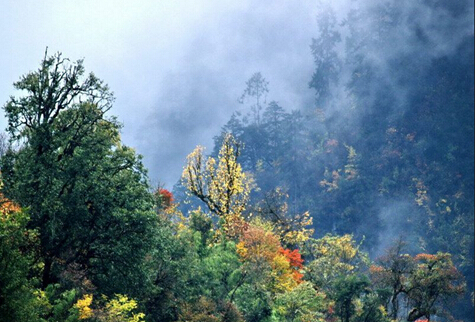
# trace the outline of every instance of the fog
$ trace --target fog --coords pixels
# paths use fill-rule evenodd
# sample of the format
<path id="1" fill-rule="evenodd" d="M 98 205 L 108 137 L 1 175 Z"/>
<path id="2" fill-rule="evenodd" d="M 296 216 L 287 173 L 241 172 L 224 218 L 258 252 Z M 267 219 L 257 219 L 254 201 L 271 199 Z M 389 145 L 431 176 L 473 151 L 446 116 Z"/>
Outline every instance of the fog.
<path id="1" fill-rule="evenodd" d="M 297 109 L 313 104 L 313 92 L 307 87 L 314 66 L 309 47 L 316 30 L 316 16 L 320 6 L 314 1 L 285 2 L 261 1 L 141 1 L 139 6 L 133 1 L 97 1 L 2 1 L 0 13 L 0 39 L 3 49 L 0 53 L 0 96 L 5 103 L 14 94 L 12 83 L 29 71 L 37 69 L 47 47 L 49 53 L 60 52 L 72 60 L 84 58 L 86 70 L 91 71 L 106 82 L 115 93 L 116 101 L 111 112 L 124 126 L 122 132 L 123 140 L 143 155 L 152 182 L 164 184 L 170 188 L 178 179 L 186 156 L 198 143 L 212 149 L 212 139 L 234 110 L 241 108 L 237 101 L 245 86 L 245 81 L 258 70 L 269 80 L 272 99 L 289 109 Z M 0 119 L 0 128 L 6 128 L 6 121 L 3 115 Z"/>
<path id="2" fill-rule="evenodd" d="M 3 1 L 0 12 L 0 39 L 3 49 L 0 54 L 0 96 L 4 102 L 14 93 L 12 84 L 19 76 L 37 68 L 46 48 L 51 53 L 59 51 L 73 60 L 85 58 L 85 67 L 107 82 L 117 97 L 112 113 L 123 123 L 123 140 L 143 155 L 152 182 L 172 186 L 179 178 L 185 157 L 198 143 L 212 149 L 212 139 L 234 111 L 243 107 L 236 103 L 245 86 L 245 82 L 255 71 L 260 71 L 270 83 L 270 97 L 288 110 L 311 108 L 314 104 L 314 92 L 307 87 L 315 66 L 310 51 L 311 38 L 318 35 L 317 16 L 328 3 L 315 1 L 282 2 L 266 1 L 141 1 L 139 5 L 130 1 L 92 1 Z M 406 15 L 415 19 L 390 32 L 391 47 L 381 48 L 373 58 L 379 62 L 381 74 L 386 72 L 386 63 L 390 58 L 403 53 L 432 56 L 445 54 L 453 50 L 463 37 L 473 31 L 473 20 L 469 12 L 447 17 L 447 11 L 428 10 L 424 5 L 407 2 Z M 372 2 L 342 1 L 331 2 L 340 21 L 351 7 L 368 5 Z M 337 109 L 345 106 L 345 92 L 334 95 L 339 100 L 331 105 Z M 416 24 L 423 37 L 415 40 L 412 31 Z M 372 21 L 368 21 L 366 26 L 360 26 L 370 31 Z M 7 123 L 2 116 L 0 126 L 5 129 Z M 388 84 L 392 78 L 387 76 Z"/>

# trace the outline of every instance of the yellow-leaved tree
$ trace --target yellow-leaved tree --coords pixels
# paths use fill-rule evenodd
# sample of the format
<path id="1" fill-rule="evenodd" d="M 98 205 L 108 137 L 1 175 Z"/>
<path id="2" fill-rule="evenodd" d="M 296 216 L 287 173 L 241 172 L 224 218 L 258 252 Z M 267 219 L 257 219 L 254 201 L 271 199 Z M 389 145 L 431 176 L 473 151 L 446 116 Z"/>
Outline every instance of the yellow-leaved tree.
<path id="1" fill-rule="evenodd" d="M 196 196 L 206 204 L 210 211 L 220 217 L 222 221 L 222 228 L 227 236 L 232 238 L 240 236 L 247 226 L 242 216 L 249 200 L 252 179 L 245 175 L 240 165 L 237 161 L 240 151 L 240 145 L 231 134 L 226 134 L 217 159 L 203 156 L 204 148 L 199 145 L 187 158 L 187 162 L 182 175 L 182 182 L 190 194 Z"/>
<path id="2" fill-rule="evenodd" d="M 93 300 L 92 294 L 85 294 L 82 298 L 78 300 L 75 306 L 79 314 L 79 320 L 91 320 L 103 322 L 144 322 L 145 314 L 140 312 L 136 313 L 138 306 L 137 302 L 133 299 L 131 299 L 124 295 L 116 294 L 114 298 L 109 299 L 103 295 L 103 300 L 104 304 L 94 309 L 91 307 Z"/>
<path id="3" fill-rule="evenodd" d="M 309 239 L 306 245 L 305 253 L 311 259 L 307 266 L 306 275 L 306 279 L 310 281 L 322 289 L 329 288 L 335 280 L 341 277 L 350 275 L 356 273 L 369 265 L 369 259 L 367 254 L 360 250 L 361 243 L 359 244 L 354 240 L 352 235 L 347 234 L 342 236 L 327 235 L 319 239 Z"/>

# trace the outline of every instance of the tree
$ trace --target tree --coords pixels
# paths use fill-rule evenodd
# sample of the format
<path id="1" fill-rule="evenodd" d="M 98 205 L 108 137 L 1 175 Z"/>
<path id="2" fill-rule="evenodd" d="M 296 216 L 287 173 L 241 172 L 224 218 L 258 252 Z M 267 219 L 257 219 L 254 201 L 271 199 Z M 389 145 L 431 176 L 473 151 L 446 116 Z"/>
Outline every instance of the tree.
<path id="1" fill-rule="evenodd" d="M 254 123 L 259 127 L 261 123 L 261 119 L 260 114 L 263 108 L 261 100 L 263 96 L 265 97 L 269 91 L 267 87 L 269 83 L 259 72 L 253 74 L 251 78 L 246 82 L 246 86 L 247 86 L 239 100 L 240 103 L 243 103 L 246 98 L 255 99 L 255 103 L 251 104 L 251 110 L 254 116 Z"/>
<path id="2" fill-rule="evenodd" d="M 182 175 L 182 181 L 187 188 L 189 193 L 197 197 L 206 204 L 209 210 L 223 220 L 223 228 L 225 233 L 230 237 L 235 237 L 240 235 L 246 226 L 242 215 L 248 203 L 251 184 L 251 180 L 244 174 L 240 165 L 237 161 L 240 151 L 240 147 L 231 134 L 226 134 L 217 160 L 212 157 L 208 157 L 206 161 L 203 154 L 204 148 L 199 146 L 187 157 L 187 162 Z"/>
<path id="3" fill-rule="evenodd" d="M 395 245 L 388 249 L 385 255 L 378 259 L 378 265 L 372 265 L 370 268 L 371 276 L 372 280 L 376 287 L 389 288 L 391 294 L 388 302 L 391 304 L 389 308 L 390 316 L 395 321 L 398 317 L 400 298 L 407 290 L 407 285 L 408 277 L 415 268 L 415 263 L 413 258 L 408 254 L 402 253 L 406 244 L 400 239 Z"/>
<path id="4" fill-rule="evenodd" d="M 315 70 L 310 81 L 309 86 L 315 89 L 316 93 L 316 102 L 317 108 L 322 109 L 328 101 L 331 96 L 331 84 L 337 84 L 342 63 L 335 49 L 336 44 L 341 41 L 341 36 L 339 31 L 335 27 L 337 22 L 334 11 L 330 8 L 325 9 L 327 10 L 321 10 L 317 18 L 320 36 L 312 39 L 311 49 L 315 65 Z"/>
<path id="5" fill-rule="evenodd" d="M 451 258 L 450 254 L 440 252 L 434 255 L 422 253 L 413 257 L 407 254 L 403 254 L 404 243 L 399 241 L 387 251 L 387 254 L 378 260 L 378 265 L 371 266 L 370 270 L 372 279 L 375 286 L 384 289 L 388 289 L 388 302 L 392 305 L 387 306 L 390 310 L 390 317 L 394 320 L 399 318 L 399 301 L 403 295 L 411 308 L 407 318 L 408 321 L 414 321 L 422 317 L 424 317 L 430 320 L 431 315 L 445 313 L 443 309 L 444 302 L 456 296 L 463 294 L 465 290 L 465 283 L 462 275 L 453 264 Z"/>
<path id="6" fill-rule="evenodd" d="M 209 255 L 202 260 L 205 281 L 202 284 L 205 294 L 216 301 L 216 302 L 225 301 L 233 302 L 235 293 L 242 285 L 245 280 L 245 274 L 241 268 L 242 266 L 234 244 L 235 243 L 227 241 L 216 245 L 209 248 Z"/>
<path id="7" fill-rule="evenodd" d="M 325 309 L 325 294 L 318 292 L 313 288 L 312 284 L 305 281 L 289 292 L 278 295 L 274 304 L 274 309 L 279 320 L 279 321 L 294 322 L 314 321 L 321 322 L 325 321 L 323 313 Z"/>
<path id="8" fill-rule="evenodd" d="M 360 296 L 370 284 L 366 276 L 362 276 L 354 274 L 351 275 L 340 277 L 335 281 L 332 292 L 332 297 L 335 301 L 335 311 L 341 322 L 350 322 L 352 318 L 356 312 L 356 307 L 355 300 L 360 297 Z"/>
<path id="9" fill-rule="evenodd" d="M 24 76 L 13 85 L 25 95 L 11 98 L 4 107 L 9 124 L 8 129 L 12 142 L 19 144 L 19 149 L 8 151 L 1 161 L 4 180 L 4 192 L 7 197 L 29 208 L 31 219 L 27 227 L 37 229 L 40 237 L 40 251 L 44 266 L 42 274 L 42 289 L 51 283 L 61 280 L 75 284 L 90 281 L 106 293 L 135 291 L 142 272 L 140 266 L 147 251 L 155 220 L 152 197 L 148 190 L 146 175 L 139 156 L 131 149 L 121 144 L 119 132 L 120 126 L 113 117 L 106 117 L 105 113 L 112 107 L 113 97 L 107 86 L 92 73 L 86 76 L 82 60 L 72 63 L 60 54 L 48 56 L 46 52 L 39 69 Z"/>
<path id="10" fill-rule="evenodd" d="M 147 318 L 152 321 L 164 321 L 166 322 L 177 321 L 179 312 L 179 304 L 185 302 L 192 302 L 196 300 L 198 295 L 202 294 L 204 278 L 204 274 L 198 252 L 201 245 L 200 240 L 196 241 L 193 232 L 188 229 L 180 222 L 173 222 L 169 220 L 163 220 L 154 235 L 153 248 L 146 263 L 147 269 L 151 283 L 147 288 L 140 290 L 145 298 L 145 303 Z"/>
<path id="11" fill-rule="evenodd" d="M 306 246 L 304 254 L 309 257 L 309 264 L 307 265 L 306 278 L 320 288 L 328 290 L 333 287 L 333 284 L 342 277 L 357 273 L 368 265 L 369 260 L 367 254 L 361 251 L 359 245 L 357 245 L 351 235 L 337 236 L 328 235 L 320 239 L 310 239 Z"/>
<path id="12" fill-rule="evenodd" d="M 205 297 L 200 297 L 196 302 L 183 305 L 181 314 L 180 315 L 179 322 L 243 322 L 242 318 L 240 314 L 235 307 L 235 306 L 229 303 L 225 305 L 221 306 L 215 304 L 209 299 Z"/>
<path id="13" fill-rule="evenodd" d="M 314 229 L 308 228 L 312 226 L 313 221 L 308 211 L 302 214 L 293 214 L 289 213 L 288 205 L 287 201 L 289 197 L 281 188 L 277 187 L 276 189 L 264 194 L 263 199 L 254 206 L 254 210 L 257 215 L 264 220 L 272 223 L 275 232 L 280 238 L 282 243 L 287 246 L 300 245 L 307 241 L 314 232 Z"/>
<path id="14" fill-rule="evenodd" d="M 407 294 L 410 302 L 413 307 L 410 312 L 407 319 L 409 321 L 414 321 L 421 317 L 425 317 L 430 321 L 431 315 L 443 312 L 438 306 L 442 301 L 461 294 L 465 291 L 465 284 L 463 281 L 463 277 L 458 271 L 452 262 L 450 254 L 440 252 L 435 255 L 427 254 L 418 254 L 415 258 L 417 265 L 416 269 L 411 273 L 407 289 Z"/>
<path id="15" fill-rule="evenodd" d="M 360 299 L 361 303 L 357 313 L 353 319 L 354 322 L 392 322 L 397 321 L 389 318 L 383 304 L 385 299 L 373 292 L 369 293 L 365 294 L 363 292 L 363 297 Z"/>
<path id="16" fill-rule="evenodd" d="M 280 243 L 278 238 L 270 231 L 268 231 L 262 227 L 250 226 L 243 235 L 237 245 L 237 251 L 243 260 L 255 263 L 270 263 L 279 251 Z"/>
<path id="17" fill-rule="evenodd" d="M 162 188 L 158 188 L 155 192 L 154 194 L 155 200 L 157 204 L 158 211 L 160 210 L 164 210 L 171 207 L 174 201 L 174 197 L 172 193 L 166 189 Z"/>

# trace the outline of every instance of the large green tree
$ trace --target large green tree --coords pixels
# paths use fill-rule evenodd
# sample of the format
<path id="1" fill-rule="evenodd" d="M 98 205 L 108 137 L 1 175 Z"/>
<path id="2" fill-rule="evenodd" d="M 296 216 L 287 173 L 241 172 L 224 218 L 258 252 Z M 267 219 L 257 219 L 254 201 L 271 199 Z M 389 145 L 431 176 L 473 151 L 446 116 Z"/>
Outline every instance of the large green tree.
<path id="1" fill-rule="evenodd" d="M 139 157 L 133 150 L 121 144 L 119 132 L 120 126 L 115 118 L 106 116 L 106 112 L 111 108 L 114 98 L 108 87 L 93 74 L 86 75 L 82 60 L 73 63 L 58 53 L 49 57 L 46 53 L 38 70 L 25 75 L 13 86 L 22 93 L 20 97 L 11 97 L 4 107 L 9 125 L 8 129 L 12 143 L 18 148 L 9 150 L 3 157 L 1 164 L 4 183 L 4 195 L 27 208 L 32 216 L 28 226 L 37 230 L 40 237 L 41 255 L 44 265 L 42 276 L 42 287 L 58 281 L 68 284 L 87 286 L 91 283 L 106 293 L 138 290 L 143 259 L 149 246 L 154 225 L 154 217 L 152 199 L 147 186 L 146 174 Z"/>

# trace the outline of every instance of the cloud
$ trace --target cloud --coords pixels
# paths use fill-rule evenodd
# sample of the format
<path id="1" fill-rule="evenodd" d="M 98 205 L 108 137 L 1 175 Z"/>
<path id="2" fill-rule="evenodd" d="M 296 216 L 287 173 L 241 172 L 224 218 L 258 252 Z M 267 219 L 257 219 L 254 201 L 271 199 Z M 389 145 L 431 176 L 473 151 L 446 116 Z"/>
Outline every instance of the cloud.
<path id="1" fill-rule="evenodd" d="M 19 76 L 37 68 L 47 45 L 50 52 L 60 51 L 72 59 L 85 58 L 85 67 L 109 83 L 117 98 L 112 112 L 124 124 L 123 137 L 126 144 L 133 146 L 144 155 L 152 180 L 173 185 L 178 178 L 186 155 L 198 144 L 211 146 L 213 137 L 235 109 L 241 108 L 235 101 L 244 88 L 246 80 L 256 71 L 261 71 L 270 82 L 270 97 L 291 110 L 311 103 L 312 93 L 307 86 L 312 70 L 312 62 L 309 45 L 316 26 L 315 16 L 316 8 L 313 1 L 286 2 L 262 1 L 177 1 L 143 1 L 139 3 L 128 1 L 45 1 L 41 3 L 31 0 L 24 2 L 6 2 L 0 14 L 0 40 L 5 50 L 0 53 L 0 96 L 5 102 L 13 92 L 12 84 Z M 6 120 L 1 118 L 0 127 L 5 128 Z"/>
<path id="2" fill-rule="evenodd" d="M 211 149 L 213 145 L 213 136 L 217 135 L 232 113 L 245 107 L 237 103 L 237 99 L 245 88 L 245 82 L 255 71 L 261 71 L 264 76 L 270 82 L 268 100 L 275 100 L 288 109 L 298 109 L 313 103 L 313 92 L 307 87 L 314 67 L 309 47 L 316 25 L 316 19 L 308 3 L 277 5 L 269 1 L 250 6 L 246 5 L 237 10 L 227 11 L 218 17 L 214 16 L 207 22 L 202 24 L 199 29 L 188 36 L 191 40 L 177 65 L 164 76 L 159 84 L 159 95 L 154 104 L 154 108 L 144 121 L 143 126 L 147 130 L 137 134 L 135 139 L 139 147 L 143 152 L 146 156 L 145 162 L 151 170 L 151 177 L 173 185 L 178 179 L 187 154 L 191 152 L 196 145 L 204 145 Z"/>
<path id="3" fill-rule="evenodd" d="M 0 40 L 4 49 L 0 54 L 0 97 L 5 102 L 13 92 L 11 84 L 23 74 L 38 67 L 46 46 L 52 52 L 59 51 L 72 59 L 85 58 L 86 69 L 93 72 L 108 83 L 118 98 L 112 111 L 124 125 L 123 138 L 126 144 L 136 147 L 145 157 L 152 181 L 161 181 L 170 186 L 177 181 L 186 156 L 198 143 L 212 148 L 212 139 L 234 110 L 244 108 L 235 102 L 243 90 L 247 79 L 258 70 L 270 83 L 269 100 L 276 100 L 288 110 L 312 107 L 314 103 L 314 92 L 307 87 L 314 68 L 309 46 L 318 31 L 316 17 L 323 3 L 330 2 L 341 19 L 351 7 L 371 5 L 372 1 L 258 1 L 209 0 L 145 1 L 136 2 L 117 0 L 91 1 L 29 1 L 5 2 L 0 12 Z M 392 30 L 390 34 L 394 46 L 374 53 L 383 65 L 388 61 L 381 54 L 422 49 L 424 54 L 439 55 L 449 52 L 464 35 L 473 31 L 473 5 L 466 1 L 443 5 L 432 11 L 411 1 L 406 1 L 402 7 L 412 13 L 413 20 L 401 25 L 405 28 Z M 413 33 L 418 27 L 422 38 L 431 43 L 432 47 L 424 45 Z M 341 102 L 336 102 L 335 106 L 345 106 L 344 96 L 340 95 Z M 0 117 L 0 127 L 5 128 L 6 120 Z M 417 45 L 409 43 L 411 38 Z M 451 33 L 447 30 L 461 31 Z"/>

